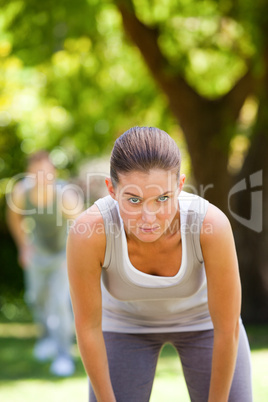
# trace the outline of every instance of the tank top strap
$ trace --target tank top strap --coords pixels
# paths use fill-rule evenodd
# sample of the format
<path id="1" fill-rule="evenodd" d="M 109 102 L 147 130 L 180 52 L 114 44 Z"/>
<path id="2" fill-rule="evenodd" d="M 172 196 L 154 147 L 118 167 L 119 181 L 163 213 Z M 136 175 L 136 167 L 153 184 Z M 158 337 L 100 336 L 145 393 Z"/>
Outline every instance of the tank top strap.
<path id="1" fill-rule="evenodd" d="M 121 223 L 118 210 L 116 201 L 110 196 L 105 197 L 101 198 L 96 201 L 95 202 L 102 216 L 104 223 L 106 238 L 106 246 L 105 257 L 104 261 L 103 268 L 107 268 L 109 267 L 112 255 L 112 251 L 115 245 L 116 238 L 119 236 L 121 228 Z"/>
<path id="2" fill-rule="evenodd" d="M 194 250 L 197 258 L 200 263 L 204 262 L 203 261 L 203 256 L 200 241 L 200 235 L 204 219 L 208 210 L 209 202 L 203 198 L 195 195 L 189 207 L 189 213 L 191 217 L 190 232 Z"/>

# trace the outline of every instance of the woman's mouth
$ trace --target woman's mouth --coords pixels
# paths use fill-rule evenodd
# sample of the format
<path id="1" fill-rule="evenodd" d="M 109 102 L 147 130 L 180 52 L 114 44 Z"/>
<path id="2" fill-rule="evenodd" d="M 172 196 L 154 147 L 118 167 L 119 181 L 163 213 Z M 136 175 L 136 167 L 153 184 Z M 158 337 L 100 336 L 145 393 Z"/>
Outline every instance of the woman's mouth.
<path id="1" fill-rule="evenodd" d="M 158 232 L 156 231 L 160 229 L 160 227 L 159 226 L 156 226 L 152 227 L 139 227 L 140 230 L 145 233 L 153 233 Z"/>

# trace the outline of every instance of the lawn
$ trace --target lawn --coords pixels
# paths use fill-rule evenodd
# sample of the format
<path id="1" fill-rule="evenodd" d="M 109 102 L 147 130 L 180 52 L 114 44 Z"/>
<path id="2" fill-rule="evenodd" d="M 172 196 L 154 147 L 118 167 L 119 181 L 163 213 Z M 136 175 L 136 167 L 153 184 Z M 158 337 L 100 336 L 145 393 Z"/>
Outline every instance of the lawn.
<path id="1" fill-rule="evenodd" d="M 59 379 L 52 376 L 49 372 L 49 363 L 42 364 L 34 360 L 32 353 L 33 346 L 39 329 L 32 324 L 29 316 L 9 313 L 9 318 L 6 310 L 0 317 L 0 398 L 1 402 L 47 402 L 79 402 L 87 401 L 87 378 L 79 357 L 78 349 L 74 343 L 73 352 L 76 364 L 76 371 L 73 377 L 65 379 Z M 158 364 L 154 385 L 150 402 L 190 402 L 184 381 L 181 366 L 175 350 L 170 345 L 166 345 L 162 351 Z M 252 355 L 254 402 L 268 402 L 268 377 L 267 373 L 268 361 L 268 325 L 264 326 L 248 326 L 247 330 L 250 342 Z"/>

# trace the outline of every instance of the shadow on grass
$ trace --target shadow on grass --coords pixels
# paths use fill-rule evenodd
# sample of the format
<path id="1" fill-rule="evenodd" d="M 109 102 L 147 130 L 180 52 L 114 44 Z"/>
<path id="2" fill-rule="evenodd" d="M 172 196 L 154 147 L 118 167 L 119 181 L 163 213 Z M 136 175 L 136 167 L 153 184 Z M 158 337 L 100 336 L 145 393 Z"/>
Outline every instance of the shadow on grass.
<path id="1" fill-rule="evenodd" d="M 2 368 L 0 372 L 0 381 L 23 379 L 44 379 L 52 381 L 57 381 L 62 379 L 52 375 L 49 370 L 51 361 L 43 363 L 36 361 L 33 356 L 33 347 L 36 339 L 34 338 L 23 339 L 23 338 L 18 339 L 14 338 L 1 338 L 0 359 L 0 367 Z M 75 358 L 76 371 L 72 377 L 85 376 L 85 372 L 79 357 Z"/>
<path id="2" fill-rule="evenodd" d="M 0 382 L 3 382 L 26 379 L 42 379 L 52 381 L 58 381 L 62 379 L 61 377 L 55 377 L 49 371 L 52 360 L 43 363 L 38 361 L 34 358 L 33 351 L 34 346 L 37 339 L 38 328 L 32 323 L 29 316 L 27 317 L 26 322 L 22 322 L 19 320 L 15 322 L 8 320 L 4 316 L 0 314 Z M 76 345 L 73 344 L 74 358 L 76 370 L 72 378 L 86 376 Z"/>
<path id="3" fill-rule="evenodd" d="M 53 376 L 49 371 L 51 363 L 51 360 L 44 363 L 36 361 L 33 355 L 33 348 L 36 341 L 36 337 L 4 337 L 0 336 L 0 382 L 12 381 L 20 379 L 42 379 L 52 381 L 58 381 L 63 378 Z M 78 355 L 74 357 L 75 360 L 76 370 L 72 378 L 79 377 L 85 377 L 86 375 L 80 358 Z M 75 352 L 77 349 L 74 345 Z"/>
<path id="4" fill-rule="evenodd" d="M 22 298 L 5 298 L 1 296 L 0 299 L 0 383 L 17 380 L 32 379 L 38 379 L 52 381 L 59 381 L 65 378 L 53 376 L 50 372 L 50 367 L 52 360 L 43 363 L 36 360 L 33 354 L 33 349 L 40 329 L 33 323 L 30 311 Z M 74 374 L 71 378 L 86 377 L 85 371 L 80 358 L 77 347 L 74 342 L 73 349 L 73 353 L 76 370 Z"/>
<path id="5" fill-rule="evenodd" d="M 248 337 L 251 351 L 252 350 L 253 351 L 257 350 L 268 349 L 268 335 L 267 337 L 268 331 L 268 325 L 266 324 L 267 325 L 261 324 L 263 325 L 245 325 L 246 330 Z"/>

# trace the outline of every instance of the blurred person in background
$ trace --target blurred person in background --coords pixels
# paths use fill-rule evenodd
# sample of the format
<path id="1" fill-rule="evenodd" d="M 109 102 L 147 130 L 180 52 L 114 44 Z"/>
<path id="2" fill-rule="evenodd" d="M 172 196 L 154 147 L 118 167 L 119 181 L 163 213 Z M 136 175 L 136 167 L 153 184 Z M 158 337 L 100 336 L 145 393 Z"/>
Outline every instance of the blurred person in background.
<path id="1" fill-rule="evenodd" d="M 73 317 L 70 300 L 67 275 L 66 252 L 67 222 L 81 212 L 83 205 L 81 194 L 76 187 L 56 178 L 56 170 L 50 159 L 48 152 L 41 150 L 31 155 L 28 160 L 27 171 L 22 180 L 15 184 L 14 189 L 7 199 L 7 220 L 10 231 L 17 246 L 19 262 L 24 271 L 25 283 L 25 299 L 32 311 L 35 322 L 42 326 L 43 331 L 36 343 L 34 349 L 35 358 L 40 361 L 53 359 L 50 369 L 51 373 L 57 376 L 70 376 L 75 372 L 75 366 L 71 354 L 71 349 L 74 333 Z"/>

